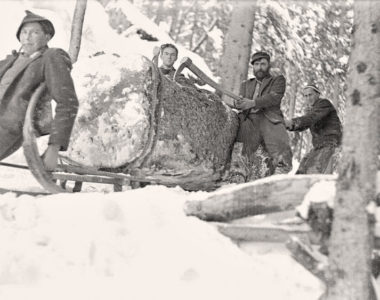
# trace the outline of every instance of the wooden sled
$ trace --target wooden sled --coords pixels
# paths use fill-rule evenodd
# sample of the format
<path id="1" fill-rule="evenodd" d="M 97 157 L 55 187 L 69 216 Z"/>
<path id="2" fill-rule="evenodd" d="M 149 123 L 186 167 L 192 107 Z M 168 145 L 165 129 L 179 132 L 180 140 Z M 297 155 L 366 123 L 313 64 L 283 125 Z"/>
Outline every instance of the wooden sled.
<path id="1" fill-rule="evenodd" d="M 165 182 L 165 178 L 153 177 L 146 176 L 142 177 L 116 172 L 103 171 L 95 168 L 80 166 L 68 158 L 61 158 L 62 163 L 52 172 L 46 171 L 36 143 L 36 136 L 34 126 L 34 116 L 37 104 L 45 88 L 45 84 L 41 84 L 33 94 L 28 106 L 23 129 L 23 147 L 24 153 L 28 166 L 21 166 L 13 164 L 0 163 L 0 164 L 11 167 L 29 169 L 33 175 L 43 188 L 50 193 L 62 193 L 80 191 L 82 182 L 87 182 L 113 185 L 115 191 L 122 191 L 123 186 L 128 185 L 135 187 L 141 183 L 158 184 L 162 184 L 168 186 L 175 186 L 175 183 L 169 180 Z M 153 63 L 151 64 L 153 80 L 156 83 L 154 87 L 154 95 L 157 96 L 159 70 Z M 75 189 L 70 189 L 66 188 L 65 181 L 76 181 Z M 57 180 L 61 181 L 60 185 L 56 184 Z"/>

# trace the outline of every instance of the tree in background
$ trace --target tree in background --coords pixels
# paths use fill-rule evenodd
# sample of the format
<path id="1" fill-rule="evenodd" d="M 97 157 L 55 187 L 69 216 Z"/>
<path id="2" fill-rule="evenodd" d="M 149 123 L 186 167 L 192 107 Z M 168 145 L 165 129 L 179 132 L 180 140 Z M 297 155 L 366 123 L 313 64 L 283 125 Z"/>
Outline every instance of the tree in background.
<path id="1" fill-rule="evenodd" d="M 224 39 L 224 51 L 221 60 L 221 69 L 220 73 L 222 79 L 221 83 L 224 88 L 237 94 L 239 93 L 241 83 L 247 79 L 248 67 L 250 59 L 255 12 L 254 9 L 254 2 L 246 1 L 236 1 L 232 14 L 227 33 Z"/>
<path id="2" fill-rule="evenodd" d="M 348 81 L 346 118 L 343 141 L 343 157 L 339 169 L 339 176 L 337 186 L 337 193 L 334 206 L 334 218 L 329 249 L 330 275 L 328 283 L 327 300 L 359 299 L 363 300 L 370 299 L 371 250 L 373 242 L 373 223 L 367 210 L 368 204 L 375 200 L 376 186 L 377 159 L 378 130 L 380 99 L 380 58 L 379 54 L 380 44 L 380 1 L 354 1 L 354 27 L 352 48 Z"/>
<path id="3" fill-rule="evenodd" d="M 352 0 L 346 1 L 341 0 L 335 1 L 289 1 L 270 0 L 266 1 L 238 1 L 240 3 L 252 3 L 255 7 L 253 34 L 251 53 L 260 50 L 265 50 L 271 54 L 273 65 L 287 78 L 287 90 L 283 100 L 283 110 L 287 118 L 304 113 L 304 106 L 300 87 L 310 82 L 316 83 L 323 91 L 324 96 L 334 102 L 338 109 L 339 115 L 344 122 L 345 84 L 353 15 Z M 185 1 L 181 0 L 133 0 L 134 5 L 168 32 L 175 42 L 191 50 L 196 47 L 195 51 L 204 59 L 217 78 L 223 78 L 223 71 L 219 66 L 225 52 L 223 40 L 227 38 L 234 6 L 237 1 L 200 0 Z M 309 150 L 310 140 L 310 135 L 306 132 L 301 135 L 295 135 L 291 134 L 294 154 L 297 160 Z M 199 41 L 203 41 L 198 47 Z"/>

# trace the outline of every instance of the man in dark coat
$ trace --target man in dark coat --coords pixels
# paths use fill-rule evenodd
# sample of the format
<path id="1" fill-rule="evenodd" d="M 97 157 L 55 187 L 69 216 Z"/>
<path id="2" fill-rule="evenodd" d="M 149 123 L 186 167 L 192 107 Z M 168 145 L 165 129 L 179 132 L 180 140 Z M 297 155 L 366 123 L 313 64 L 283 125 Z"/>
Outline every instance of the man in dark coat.
<path id="1" fill-rule="evenodd" d="M 168 78 L 173 79 L 175 74 L 176 69 L 174 68 L 174 64 L 176 61 L 178 57 L 178 49 L 175 45 L 169 43 L 161 45 L 160 50 L 160 55 L 162 62 L 162 64 L 159 68 L 162 73 L 163 74 L 168 77 Z M 188 75 L 188 78 L 185 78 L 183 74 L 180 74 L 178 79 L 180 83 L 196 84 L 200 85 L 204 85 L 205 83 L 201 80 L 190 75 Z"/>
<path id="2" fill-rule="evenodd" d="M 22 46 L 19 52 L 15 51 L 0 62 L 0 161 L 17 150 L 22 144 L 22 132 L 25 115 L 29 100 L 39 85 L 44 82 L 46 86 L 46 90 L 39 102 L 38 109 L 41 119 L 36 124 L 42 124 L 44 119 L 51 119 L 51 110 L 47 110 L 48 114 L 43 116 L 44 108 L 50 107 L 50 100 L 54 99 L 56 103 L 55 117 L 49 125 L 48 129 L 37 126 L 37 131 L 40 135 L 50 133 L 48 147 L 43 156 L 44 163 L 47 170 L 53 170 L 57 164 L 58 152 L 67 150 L 72 129 L 78 108 L 78 102 L 70 72 L 72 67 L 70 58 L 64 50 L 60 49 L 48 48 L 47 43 L 53 37 L 55 32 L 53 24 L 45 18 L 26 10 L 27 14 L 18 28 L 16 35 Z"/>
<path id="3" fill-rule="evenodd" d="M 342 126 L 336 110 L 330 101 L 320 97 L 320 91 L 316 85 L 307 85 L 303 91 L 303 95 L 307 103 L 311 106 L 308 112 L 303 116 L 295 118 L 286 121 L 287 129 L 293 131 L 302 131 L 307 129 L 311 130 L 313 149 L 303 158 L 297 171 L 297 174 L 311 174 L 316 173 L 331 174 L 333 171 L 332 157 L 337 147 L 341 144 L 342 134 Z"/>
<path id="4" fill-rule="evenodd" d="M 284 120 L 280 105 L 285 92 L 285 86 L 286 84 L 284 76 L 272 76 L 270 73 L 270 56 L 265 52 L 258 52 L 253 54 L 251 62 L 255 78 L 242 82 L 240 90 L 241 100 L 235 101 L 235 107 L 242 111 L 238 114 L 240 123 L 237 141 L 243 142 L 243 155 L 249 159 L 256 151 L 261 143 L 269 154 L 271 158 L 273 168 L 272 173 L 277 174 L 286 173 L 290 171 L 292 167 L 292 154 L 289 142 L 289 138 L 284 124 Z"/>
<path id="5" fill-rule="evenodd" d="M 172 79 L 173 79 L 176 70 L 173 66 L 176 61 L 178 57 L 178 50 L 176 46 L 172 44 L 168 43 L 169 44 L 164 44 L 159 48 L 161 48 L 160 55 L 162 61 L 162 65 L 159 68 L 162 73 Z"/>

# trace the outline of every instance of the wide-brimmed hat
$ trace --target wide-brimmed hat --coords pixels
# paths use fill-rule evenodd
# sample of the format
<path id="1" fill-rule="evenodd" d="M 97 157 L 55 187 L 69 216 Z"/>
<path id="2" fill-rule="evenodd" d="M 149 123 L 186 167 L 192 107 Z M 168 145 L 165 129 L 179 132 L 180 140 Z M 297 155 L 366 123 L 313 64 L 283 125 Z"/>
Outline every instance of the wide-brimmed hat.
<path id="1" fill-rule="evenodd" d="M 267 53 L 263 51 L 261 51 L 254 53 L 252 56 L 251 61 L 251 65 L 252 63 L 253 65 L 256 60 L 264 58 L 268 60 L 269 63 L 270 61 L 270 55 Z"/>
<path id="2" fill-rule="evenodd" d="M 53 37 L 55 33 L 55 30 L 53 25 L 52 22 L 44 17 L 37 15 L 28 10 L 26 10 L 26 15 L 23 19 L 20 25 L 17 30 L 16 36 L 19 41 L 20 39 L 20 33 L 23 26 L 28 23 L 37 22 L 42 23 L 46 25 L 45 27 L 46 33 L 51 35 L 51 37 Z"/>

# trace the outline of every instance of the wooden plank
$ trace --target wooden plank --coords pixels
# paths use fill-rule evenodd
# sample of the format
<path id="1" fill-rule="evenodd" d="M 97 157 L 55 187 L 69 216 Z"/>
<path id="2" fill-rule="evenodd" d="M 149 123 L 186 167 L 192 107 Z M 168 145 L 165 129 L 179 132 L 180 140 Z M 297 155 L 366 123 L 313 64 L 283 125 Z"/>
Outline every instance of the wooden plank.
<path id="1" fill-rule="evenodd" d="M 286 246 L 291 253 L 292 257 L 299 263 L 314 275 L 318 278 L 325 282 L 326 282 L 326 274 L 328 265 L 327 258 L 318 253 L 309 247 L 305 244 L 297 237 L 293 236 L 286 244 Z"/>
<path id="2" fill-rule="evenodd" d="M 239 241 L 265 242 L 278 243 L 284 243 L 289 240 L 291 236 L 297 236 L 301 238 L 308 238 L 308 234 L 311 229 L 305 224 L 302 226 L 279 226 L 274 225 L 270 226 L 256 225 L 236 224 L 214 223 L 219 232 L 228 237 L 234 240 Z"/>
<path id="3" fill-rule="evenodd" d="M 125 185 L 129 183 L 129 180 L 123 179 L 104 176 L 92 175 L 81 175 L 75 174 L 57 173 L 53 173 L 53 178 L 59 180 L 66 180 L 84 182 L 88 182 L 106 184 L 114 184 Z"/>
<path id="4" fill-rule="evenodd" d="M 198 218 L 209 221 L 227 221 L 252 215 L 263 214 L 271 212 L 282 211 L 293 209 L 302 202 L 305 195 L 316 182 L 325 181 L 336 181 L 336 175 L 277 175 L 251 182 L 237 185 L 237 186 L 226 188 L 222 188 L 212 193 L 204 200 L 191 200 L 186 202 L 184 210 L 187 215 L 200 217 Z"/>
<path id="5" fill-rule="evenodd" d="M 15 193 L 17 197 L 18 196 L 24 195 L 37 196 L 44 196 L 51 195 L 50 193 L 44 192 L 36 192 L 26 191 L 10 189 L 0 188 L 0 194 L 13 193 Z"/>

